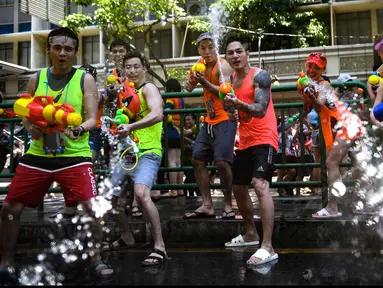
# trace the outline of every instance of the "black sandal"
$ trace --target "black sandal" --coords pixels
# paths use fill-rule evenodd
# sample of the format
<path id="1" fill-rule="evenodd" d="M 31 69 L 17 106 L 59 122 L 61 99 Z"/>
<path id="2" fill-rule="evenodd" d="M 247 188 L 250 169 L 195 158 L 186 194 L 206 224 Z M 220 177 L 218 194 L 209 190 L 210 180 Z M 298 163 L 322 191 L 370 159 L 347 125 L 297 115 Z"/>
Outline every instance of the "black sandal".
<path id="1" fill-rule="evenodd" d="M 143 216 L 143 214 L 141 210 L 138 206 L 132 206 L 132 210 L 131 210 L 133 218 L 134 217 L 139 218 Z M 136 207 L 137 210 L 133 211 Z"/>
<path id="2" fill-rule="evenodd" d="M 110 264 L 104 262 L 103 260 L 99 259 L 100 260 L 96 260 L 91 263 L 91 272 L 93 276 L 100 278 L 108 278 L 112 277 L 114 273 L 114 270 Z M 100 272 L 107 269 L 112 269 L 113 271 L 111 274 L 103 274 Z"/>
<path id="3" fill-rule="evenodd" d="M 131 245 L 127 245 L 122 238 L 119 238 L 119 239 L 113 242 L 109 243 L 103 243 L 102 250 L 103 251 L 113 251 L 126 249 L 135 248 L 136 245 L 135 244 Z"/>
<path id="4" fill-rule="evenodd" d="M 153 266 L 162 264 L 166 259 L 167 261 L 167 257 L 166 253 L 158 249 L 154 248 L 151 253 L 155 253 L 161 256 L 162 256 L 162 258 L 157 256 L 150 256 L 150 255 L 142 262 L 143 267 L 144 266 Z M 158 260 L 156 261 L 150 262 L 144 261 L 147 260 L 149 259 Z"/>

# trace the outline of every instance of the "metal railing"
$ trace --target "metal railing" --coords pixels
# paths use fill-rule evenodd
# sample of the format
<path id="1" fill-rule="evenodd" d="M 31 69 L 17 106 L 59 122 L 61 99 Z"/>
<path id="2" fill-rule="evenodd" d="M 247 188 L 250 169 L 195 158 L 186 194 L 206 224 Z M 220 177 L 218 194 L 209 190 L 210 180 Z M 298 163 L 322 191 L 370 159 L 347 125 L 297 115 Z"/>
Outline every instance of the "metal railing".
<path id="1" fill-rule="evenodd" d="M 271 183 L 271 188 L 284 187 L 291 185 L 298 187 L 322 187 L 322 204 L 325 206 L 327 202 L 327 184 L 326 151 L 323 136 L 320 128 L 320 143 L 321 159 L 320 163 L 304 163 L 304 153 L 301 154 L 299 163 L 289 163 L 275 164 L 275 169 L 307 167 L 321 168 L 321 179 L 318 181 L 277 181 Z M 164 151 L 168 151 L 168 114 L 180 114 L 180 127 L 184 127 L 184 119 L 186 113 L 194 113 L 196 116 L 196 124 L 199 128 L 199 121 L 201 113 L 206 113 L 206 108 L 187 108 L 183 109 L 178 109 L 164 110 L 164 134 L 163 141 Z M 15 172 L 13 154 L 15 123 L 21 123 L 22 119 L 18 118 L 0 118 L 0 123 L 9 123 L 11 156 L 10 159 L 10 169 L 11 173 L 4 173 L 0 174 L 0 178 L 12 178 Z M 168 167 L 168 154 L 163 152 L 164 166 L 160 167 L 160 171 L 165 172 L 185 171 L 194 169 L 192 166 L 183 166 L 184 162 L 184 131 L 180 128 L 181 138 L 181 167 Z M 360 82 L 352 82 L 340 83 L 336 82 L 330 84 L 334 87 L 339 87 L 343 86 L 350 87 L 358 87 L 362 88 L 366 97 L 364 100 L 348 100 L 343 102 L 359 103 L 363 102 L 368 110 L 372 106 L 372 102 L 365 84 Z M 296 102 L 294 103 L 275 103 L 273 108 L 281 110 L 281 118 L 284 119 L 285 113 L 285 109 L 293 108 L 299 110 L 300 131 L 303 131 L 303 102 Z M 171 189 L 196 188 L 197 183 L 186 183 L 182 184 L 155 184 L 152 189 L 160 189 L 158 190 Z M 178 93 L 162 93 L 163 99 L 172 98 L 201 97 L 202 92 L 182 92 Z M 296 85 L 282 85 L 272 87 L 272 92 L 277 92 L 296 91 Z M 282 121 L 282 159 L 284 163 L 286 157 L 284 148 L 286 144 L 284 138 L 284 121 Z M 13 107 L 13 102 L 11 103 L 0 103 L 0 108 L 9 108 Z M 303 151 L 304 146 L 303 133 L 300 133 L 300 143 Z M 95 174 L 107 174 L 109 170 L 96 170 Z M 47 192 L 60 192 L 61 188 L 50 188 Z M 345 185 L 354 185 L 356 180 L 344 181 Z M 6 194 L 9 188 L 0 188 L 0 194 Z M 26 152 L 28 138 L 25 133 L 24 138 L 25 150 Z M 211 188 L 221 188 L 221 184 L 211 184 Z M 340 166 L 351 166 L 350 162 L 342 162 Z M 218 168 L 215 166 L 208 166 L 209 171 Z M 42 209 L 42 205 L 39 205 L 39 209 Z"/>

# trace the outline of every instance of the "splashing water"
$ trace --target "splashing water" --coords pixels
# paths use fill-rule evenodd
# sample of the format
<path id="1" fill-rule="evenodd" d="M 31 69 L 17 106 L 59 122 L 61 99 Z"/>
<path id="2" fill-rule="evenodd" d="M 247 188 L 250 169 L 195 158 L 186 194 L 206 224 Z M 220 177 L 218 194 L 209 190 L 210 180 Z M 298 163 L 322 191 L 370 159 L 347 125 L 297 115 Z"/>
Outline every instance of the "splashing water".
<path id="1" fill-rule="evenodd" d="M 222 39 L 223 29 L 221 25 L 218 23 L 221 23 L 222 18 L 225 15 L 223 7 L 217 3 L 216 4 L 209 7 L 209 12 L 208 17 L 210 21 L 212 28 L 212 33 L 214 44 L 216 48 L 216 52 L 218 61 L 219 77 L 219 82 L 220 84 L 224 82 L 224 79 L 222 71 L 221 62 L 218 60 L 220 59 L 219 50 L 220 39 Z"/>

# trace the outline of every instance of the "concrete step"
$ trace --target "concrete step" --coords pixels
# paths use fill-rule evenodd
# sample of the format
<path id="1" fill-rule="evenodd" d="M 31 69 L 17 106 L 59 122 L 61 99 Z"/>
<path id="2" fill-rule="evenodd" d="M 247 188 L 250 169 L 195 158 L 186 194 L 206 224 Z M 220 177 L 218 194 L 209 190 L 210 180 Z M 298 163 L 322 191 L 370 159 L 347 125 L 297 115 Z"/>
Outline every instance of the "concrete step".
<path id="1" fill-rule="evenodd" d="M 275 217 L 273 237 L 273 246 L 279 248 L 354 248 L 359 249 L 370 248 L 383 249 L 381 235 L 382 227 L 373 222 L 374 216 L 360 213 L 354 214 L 347 210 L 345 206 L 341 206 L 343 217 L 332 219 L 312 219 L 311 214 L 317 212 L 321 205 L 319 197 L 312 197 L 307 199 L 290 197 L 290 200 L 282 199 L 274 199 L 275 205 Z M 186 220 L 181 218 L 185 211 L 192 211 L 200 206 L 202 199 L 198 197 L 179 197 L 175 199 L 162 199 L 156 203 L 161 219 L 163 236 L 166 243 L 176 243 L 180 245 L 184 243 L 186 247 L 197 247 L 206 246 L 219 247 L 232 238 L 244 232 L 244 225 L 241 219 L 226 220 L 222 219 L 194 219 Z M 63 199 L 49 199 L 45 201 L 44 213 L 39 213 L 34 209 L 27 208 L 21 219 L 22 225 L 18 240 L 18 244 L 48 245 L 51 240 L 49 237 L 50 233 L 57 240 L 68 238 L 73 240 L 81 236 L 83 226 L 63 218 L 58 225 L 52 215 L 56 214 L 62 207 Z M 136 242 L 146 243 L 151 241 L 150 227 L 141 219 L 129 219 Z M 105 233 L 105 239 L 116 239 L 119 234 L 110 216 L 106 216 L 104 229 L 110 229 L 109 233 Z M 221 198 L 212 198 L 217 215 L 222 215 L 223 206 Z M 260 217 L 255 217 L 254 221 L 262 239 L 262 227 Z M 259 215 L 259 204 L 254 201 L 255 215 Z M 237 204 L 233 200 L 233 207 Z"/>

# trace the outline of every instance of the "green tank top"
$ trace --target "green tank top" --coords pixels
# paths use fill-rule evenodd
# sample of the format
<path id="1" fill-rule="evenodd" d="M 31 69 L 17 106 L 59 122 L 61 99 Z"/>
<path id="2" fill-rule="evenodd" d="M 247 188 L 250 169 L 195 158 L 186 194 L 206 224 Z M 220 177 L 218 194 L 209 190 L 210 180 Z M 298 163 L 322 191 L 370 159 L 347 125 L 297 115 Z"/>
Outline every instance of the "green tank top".
<path id="1" fill-rule="evenodd" d="M 77 69 L 71 79 L 64 88 L 63 90 L 55 91 L 50 88 L 48 84 L 48 68 L 45 68 L 40 71 L 39 81 L 34 96 L 51 96 L 55 97 L 62 91 L 62 95 L 58 101 L 59 104 L 66 103 L 70 104 L 75 110 L 75 112 L 80 114 L 85 122 L 85 115 L 83 107 L 83 94 L 81 86 L 81 82 L 83 75 L 85 72 Z M 57 157 L 91 157 L 90 147 L 88 143 L 89 133 L 87 132 L 75 140 L 71 140 L 62 133 L 60 136 L 64 139 L 65 143 L 64 144 L 65 148 L 64 153 L 57 153 L 55 157 L 52 153 L 46 154 L 43 148 L 44 144 L 44 138 L 42 135 L 39 140 L 33 140 L 26 154 L 29 154 L 37 156 L 52 158 Z"/>
<path id="2" fill-rule="evenodd" d="M 162 145 L 161 141 L 162 125 L 162 121 L 149 127 L 141 129 L 136 130 L 132 133 L 138 138 L 138 147 L 140 151 L 140 155 L 142 155 L 150 153 L 154 153 L 161 157 L 162 157 Z M 142 94 L 143 89 L 144 87 L 138 90 L 140 102 L 140 111 L 137 116 L 137 120 L 143 119 L 150 112 L 145 99 Z"/>

